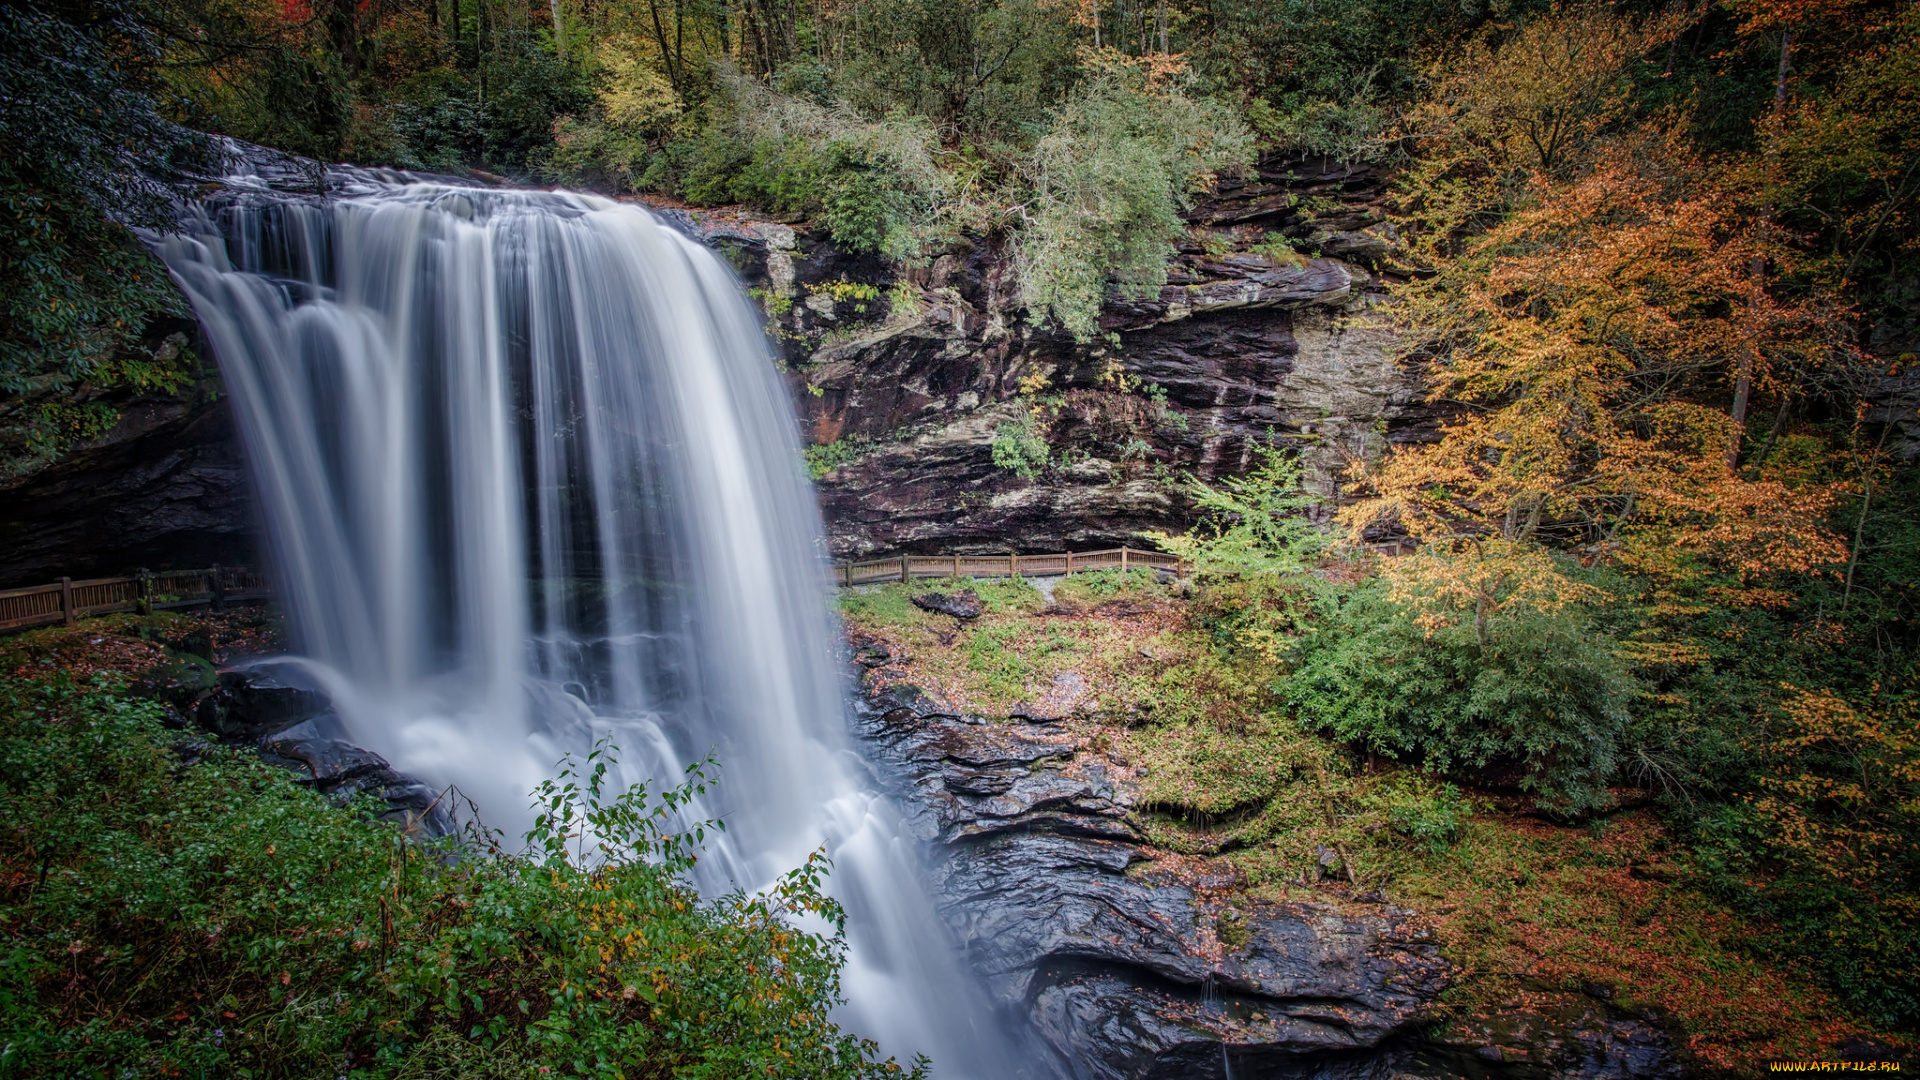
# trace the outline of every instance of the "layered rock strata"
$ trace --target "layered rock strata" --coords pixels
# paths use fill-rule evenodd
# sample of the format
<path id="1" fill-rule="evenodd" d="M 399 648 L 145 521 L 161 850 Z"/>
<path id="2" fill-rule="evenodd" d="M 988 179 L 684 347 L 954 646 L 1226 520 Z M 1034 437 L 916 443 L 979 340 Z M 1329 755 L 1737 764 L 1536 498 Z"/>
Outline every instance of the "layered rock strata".
<path id="1" fill-rule="evenodd" d="M 1158 851 L 1139 830 L 1135 769 L 1103 753 L 1073 719 L 1075 687 L 1060 684 L 1001 723 L 962 714 L 889 676 L 884 646 L 871 642 L 855 655 L 864 689 L 856 704 L 856 729 L 879 785 L 893 795 L 929 852 L 933 895 L 962 947 L 1009 1020 L 1036 1033 L 1060 1075 L 1082 1080 L 1264 1080 L 1275 1078 L 1499 1077 L 1580 1080 L 1675 1077 L 1680 1074 L 1665 1033 L 1643 1018 L 1617 1014 L 1599 997 L 1550 992 L 1443 1022 L 1434 1007 L 1453 972 L 1419 915 L 1384 902 L 1270 903 L 1251 899 L 1225 865 Z"/>
<path id="2" fill-rule="evenodd" d="M 944 711 L 909 687 L 895 686 L 861 698 L 858 728 L 882 780 L 896 794 L 919 835 L 941 853 L 933 869 L 935 898 L 1001 1007 L 1032 1025 L 1071 1075 L 1093 1078 L 1193 1077 L 1340 1074 L 1409 1024 L 1446 984 L 1448 967 L 1417 918 L 1388 906 L 1360 916 L 1308 905 L 1250 904 L 1228 898 L 1228 879 L 1154 855 L 1132 823 L 1133 795 L 1110 761 L 1083 751 L 1075 737 L 1056 723 L 989 723 Z"/>
<path id="3" fill-rule="evenodd" d="M 842 558 L 897 550 L 970 553 L 1073 550 L 1123 543 L 1145 531 L 1183 528 L 1191 518 L 1182 480 L 1238 474 L 1255 462 L 1255 446 L 1274 445 L 1300 452 L 1312 483 L 1332 504 L 1347 466 L 1400 442 L 1427 438 L 1436 424 L 1415 377 L 1397 362 L 1385 305 L 1397 242 L 1379 207 L 1386 181 L 1376 170 L 1327 162 L 1273 160 L 1243 180 L 1226 183 L 1191 211 L 1188 241 L 1169 266 L 1167 285 L 1148 296 L 1112 295 L 1100 318 L 1101 337 L 1085 342 L 1027 321 L 1006 239 L 981 237 L 904 275 L 873 259 L 853 259 L 789 226 L 696 211 L 664 210 L 687 231 L 728 252 L 769 316 L 768 331 L 783 347 L 805 436 L 815 445 L 821 503 L 833 552 Z M 996 462 L 995 443 L 1034 426 L 1047 445 L 1047 461 L 1022 471 Z"/>

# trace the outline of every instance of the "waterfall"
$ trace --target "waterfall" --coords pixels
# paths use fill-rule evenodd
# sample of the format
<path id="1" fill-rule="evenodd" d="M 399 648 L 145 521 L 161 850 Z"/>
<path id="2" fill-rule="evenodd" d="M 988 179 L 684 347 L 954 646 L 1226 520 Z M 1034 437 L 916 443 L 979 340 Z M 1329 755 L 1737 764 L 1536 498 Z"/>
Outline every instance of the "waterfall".
<path id="1" fill-rule="evenodd" d="M 276 588 L 304 669 L 328 691 L 355 740 L 428 781 L 455 784 L 511 836 L 528 822 L 527 795 L 563 755 L 612 736 L 629 779 L 676 783 L 685 763 L 712 755 L 721 765 L 705 810 L 728 824 L 697 868 L 704 892 L 761 888 L 824 845 L 834 862 L 829 888 L 849 911 L 848 1004 L 837 1019 L 902 1059 L 927 1052 L 939 1077 L 1010 1077 L 1002 1035 L 922 888 L 914 846 L 890 803 L 869 788 L 849 744 L 819 520 L 801 464 L 796 424 L 755 313 L 721 260 L 637 207 L 577 194 L 483 189 L 352 170 L 332 170 L 334 197 L 297 196 L 234 176 L 218 203 L 192 212 L 178 234 L 150 239 L 192 302 L 224 376 L 262 502 Z"/>

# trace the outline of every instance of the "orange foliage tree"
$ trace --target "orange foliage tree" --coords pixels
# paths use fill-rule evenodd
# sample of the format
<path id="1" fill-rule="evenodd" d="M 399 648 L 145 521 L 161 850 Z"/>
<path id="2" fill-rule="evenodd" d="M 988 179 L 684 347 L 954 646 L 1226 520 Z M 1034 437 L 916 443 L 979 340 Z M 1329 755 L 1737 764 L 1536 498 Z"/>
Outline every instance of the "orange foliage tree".
<path id="1" fill-rule="evenodd" d="M 1414 358 L 1426 361 L 1434 400 L 1456 415 L 1433 443 L 1404 449 L 1356 475 L 1361 498 L 1342 518 L 1356 535 L 1389 521 L 1425 539 L 1495 535 L 1507 541 L 1557 541 L 1614 549 L 1647 540 L 1749 579 L 1780 572 L 1806 573 L 1844 558 L 1841 543 L 1823 524 L 1838 491 L 1730 469 L 1725 449 L 1741 432 L 1723 404 L 1735 372 L 1746 368 L 1763 388 L 1819 367 L 1846 350 L 1843 310 L 1823 297 L 1777 297 L 1750 270 L 1755 261 L 1792 264 L 1799 254 L 1757 213 L 1750 192 L 1714 178 L 1717 170 L 1685 149 L 1683 128 L 1648 124 L 1587 151 L 1577 171 L 1548 169 L 1544 154 L 1531 169 L 1514 207 L 1491 226 L 1447 249 L 1431 244 L 1440 271 L 1403 289 L 1402 323 Z"/>

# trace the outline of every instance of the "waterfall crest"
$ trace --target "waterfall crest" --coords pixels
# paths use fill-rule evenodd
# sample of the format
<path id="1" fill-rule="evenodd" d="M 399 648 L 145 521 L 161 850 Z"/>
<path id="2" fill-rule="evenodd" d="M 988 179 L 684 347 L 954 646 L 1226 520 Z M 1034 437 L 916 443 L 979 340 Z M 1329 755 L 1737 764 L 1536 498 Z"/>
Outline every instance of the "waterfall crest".
<path id="1" fill-rule="evenodd" d="M 676 780 L 685 762 L 712 754 L 721 766 L 705 812 L 725 818 L 729 831 L 699 864 L 703 890 L 759 889 L 824 845 L 835 862 L 830 889 L 850 911 L 846 1025 L 904 1059 L 924 1051 L 940 1077 L 1011 1075 L 1001 1034 L 920 885 L 914 849 L 893 808 L 867 786 L 849 747 L 817 511 L 800 464 L 796 424 L 755 313 L 721 260 L 636 207 L 572 193 L 499 191 L 353 171 L 338 198 L 295 198 L 233 183 L 234 193 L 153 243 L 192 301 L 224 375 L 262 500 L 275 577 L 296 647 L 358 741 L 416 776 L 458 786 L 511 835 L 526 822 L 527 795 L 561 757 L 612 735 L 628 779 Z"/>

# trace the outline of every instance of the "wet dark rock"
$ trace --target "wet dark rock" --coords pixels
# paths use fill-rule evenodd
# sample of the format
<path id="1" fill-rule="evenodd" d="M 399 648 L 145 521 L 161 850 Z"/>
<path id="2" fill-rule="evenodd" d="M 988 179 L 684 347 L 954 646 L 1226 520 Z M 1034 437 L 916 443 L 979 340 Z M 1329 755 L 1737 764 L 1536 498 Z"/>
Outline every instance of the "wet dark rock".
<path id="1" fill-rule="evenodd" d="M 1158 480 L 1167 470 L 1211 478 L 1241 473 L 1254 459 L 1252 448 L 1276 438 L 1303 453 L 1311 483 L 1338 502 L 1338 480 L 1350 459 L 1430 437 L 1437 422 L 1414 374 L 1395 362 L 1392 332 L 1379 310 L 1398 244 L 1380 209 L 1387 178 L 1372 166 L 1272 157 L 1245 179 L 1226 182 L 1194 206 L 1192 244 L 1171 260 L 1166 287 L 1144 298 L 1114 293 L 1099 318 L 1103 337 L 1084 343 L 1027 321 L 1021 309 L 1014 254 L 1003 238 L 979 237 L 903 276 L 878 262 L 849 259 L 795 227 L 701 211 L 663 211 L 682 228 L 724 251 L 768 301 L 805 431 L 816 445 L 851 439 L 856 452 L 817 483 L 833 554 L 849 558 L 902 550 L 947 553 L 1080 550 L 1131 542 L 1144 530 L 1185 528 L 1195 511 L 1184 495 Z M 1068 403 L 1048 421 L 1053 463 L 1029 479 L 994 464 L 992 446 L 1001 427 L 1025 415 L 1022 381 L 1037 379 Z M 832 294 L 841 281 L 916 298 L 911 308 L 880 299 L 858 311 Z M 1128 379 L 1166 391 L 1164 408 L 1115 387 Z M 1273 248 L 1274 233 L 1293 241 L 1295 256 Z"/>
<path id="2" fill-rule="evenodd" d="M 381 818 L 433 837 L 453 833 L 455 826 L 439 791 L 393 769 L 383 757 L 347 742 L 347 729 L 330 711 L 310 718 L 284 730 L 262 738 L 258 744 L 262 757 L 302 775 L 317 789 L 343 801 L 364 793 L 383 800 L 388 808 Z"/>
<path id="3" fill-rule="evenodd" d="M 381 756 L 351 743 L 350 735 L 325 695 L 270 667 L 217 672 L 199 657 L 182 656 L 145 679 L 136 690 L 167 704 L 171 726 L 204 730 L 226 745 L 250 748 L 266 762 L 293 772 L 304 782 L 342 802 L 361 794 L 371 795 L 387 805 L 382 818 L 431 837 L 451 834 L 456 826 L 438 791 L 396 770 Z M 201 759 L 206 741 L 191 736 L 176 747 L 185 766 Z"/>
<path id="4" fill-rule="evenodd" d="M 114 428 L 45 468 L 0 488 L 0 587 L 38 585 L 66 576 L 77 579 L 128 573 L 140 567 L 161 570 L 251 563 L 257 551 L 252 492 L 227 401 L 201 387 L 178 395 L 150 394 L 108 401 L 122 416 Z"/>
<path id="5" fill-rule="evenodd" d="M 200 726 L 227 741 L 254 743 L 329 710 L 330 706 L 324 696 L 314 690 L 293 684 L 266 670 L 238 670 L 221 673 L 216 688 L 197 702 L 196 719 Z"/>
<path id="6" fill-rule="evenodd" d="M 176 729 L 185 729 L 191 725 L 198 703 L 218 687 L 219 672 L 211 662 L 200 656 L 189 653 L 174 653 L 165 664 L 145 673 L 129 687 L 130 692 L 137 696 L 157 701 L 166 707 L 166 725 Z"/>
<path id="7" fill-rule="evenodd" d="M 959 620 L 970 620 L 978 618 L 982 613 L 982 604 L 974 589 L 963 589 L 950 594 L 935 593 L 931 592 L 914 596 L 910 599 L 915 606 L 930 612 L 948 615 Z"/>
<path id="8" fill-rule="evenodd" d="M 1543 993 L 1483 1015 L 1454 1020 L 1430 1030 L 1410 1050 L 1415 1056 L 1414 1073 L 1425 1075 L 1510 1078 L 1522 1080 L 1673 1080 L 1683 1074 L 1668 1034 L 1653 1020 L 1623 1013 L 1584 995 Z"/>
<path id="9" fill-rule="evenodd" d="M 323 791 L 331 791 L 350 780 L 361 778 L 389 768 L 388 763 L 378 755 L 322 733 L 322 721 L 334 719 L 330 716 L 306 719 L 287 730 L 263 738 L 258 745 L 264 752 L 292 762 L 307 773 L 316 787 Z"/>
<path id="10" fill-rule="evenodd" d="M 999 1007 L 1034 1030 L 1063 1075 L 1082 1080 L 1455 1077 L 1619 1080 L 1677 1076 L 1669 1041 L 1655 1022 L 1618 1013 L 1596 997 L 1570 994 L 1560 1006 L 1514 1005 L 1429 1037 L 1429 1010 L 1452 972 L 1420 917 L 1375 895 L 1361 914 L 1321 904 L 1256 902 L 1234 891 L 1231 876 L 1189 863 L 1177 874 L 1132 823 L 1136 801 L 1123 766 L 1086 748 L 1058 723 L 992 722 L 960 714 L 915 686 L 887 681 L 876 671 L 856 708 L 856 729 L 879 780 L 896 797 L 916 834 L 931 847 L 933 895 Z"/>
<path id="11" fill-rule="evenodd" d="M 1128 818 L 1135 799 L 1102 759 L 1086 759 L 1073 736 L 1051 724 L 965 722 L 913 688 L 896 687 L 863 698 L 857 718 L 883 782 L 891 784 L 917 831 L 939 853 L 932 874 L 936 899 L 1002 1008 L 1029 1021 L 1072 1076 L 1108 1078 L 1186 1077 L 1215 1066 L 1224 1046 L 1265 1076 L 1265 1063 L 1299 1069 L 1319 1056 L 1374 1047 L 1403 1029 L 1446 983 L 1448 966 L 1404 911 L 1354 917 L 1311 906 L 1239 905 L 1234 918 L 1236 948 L 1218 938 L 1224 881 L 1184 881 L 1153 871 L 1154 854 Z"/>

